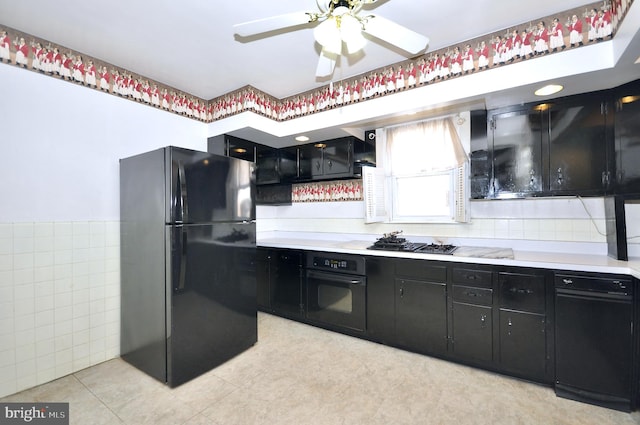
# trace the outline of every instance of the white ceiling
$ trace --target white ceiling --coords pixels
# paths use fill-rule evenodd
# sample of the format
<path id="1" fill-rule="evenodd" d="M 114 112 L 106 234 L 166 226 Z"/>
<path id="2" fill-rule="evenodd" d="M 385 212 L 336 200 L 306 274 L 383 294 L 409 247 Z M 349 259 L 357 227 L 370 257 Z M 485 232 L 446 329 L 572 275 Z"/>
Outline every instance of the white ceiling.
<path id="1" fill-rule="evenodd" d="M 204 99 L 210 99 L 248 85 L 279 98 L 297 94 L 327 84 L 328 80 L 317 80 L 314 75 L 320 49 L 313 39 L 312 23 L 291 30 L 271 33 L 267 36 L 241 39 L 234 36 L 232 24 L 298 11 L 318 11 L 315 0 L 253 0 L 235 1 L 191 0 L 111 0 L 100 2 L 81 0 L 0 0 L 0 28 L 5 25 L 110 63 Z M 430 0 L 379 0 L 373 5 L 366 6 L 363 10 L 383 16 L 430 38 L 428 51 L 450 46 L 477 37 L 588 4 L 583 0 L 519 0 L 434 1 Z M 588 73 L 572 79 L 573 93 L 611 87 L 621 82 L 640 77 L 638 66 L 631 66 L 640 51 L 639 24 L 624 35 L 628 40 L 621 44 L 623 51 L 615 52 L 616 74 L 596 75 Z M 334 80 L 350 77 L 408 59 L 402 53 L 381 42 L 371 39 L 358 58 L 340 61 L 334 74 Z M 492 106 L 528 100 L 521 92 L 528 89 L 524 83 L 521 90 L 514 89 L 486 92 L 481 101 Z M 628 15 L 640 8 L 634 4 Z M 560 15 L 561 23 L 567 18 Z"/>
<path id="2" fill-rule="evenodd" d="M 0 0 L 0 23 L 111 63 L 204 99 L 210 99 L 247 85 L 251 85 L 279 99 L 324 85 L 328 81 L 317 81 L 314 75 L 320 48 L 313 39 L 312 24 L 266 37 L 241 40 L 234 38 L 233 24 L 297 11 L 318 11 L 316 0 L 246 0 L 242 1 L 172 0 L 110 0 L 98 3 L 85 0 Z M 586 4 L 585 0 L 520 0 L 515 8 L 514 0 L 445 1 L 379 0 L 373 5 L 367 6 L 366 10 L 392 20 L 430 38 L 429 50 L 434 50 L 515 25 Z M 405 56 L 375 41 L 370 41 L 359 58 L 350 62 L 343 59 L 336 70 L 334 78 L 349 77 L 404 60 Z"/>

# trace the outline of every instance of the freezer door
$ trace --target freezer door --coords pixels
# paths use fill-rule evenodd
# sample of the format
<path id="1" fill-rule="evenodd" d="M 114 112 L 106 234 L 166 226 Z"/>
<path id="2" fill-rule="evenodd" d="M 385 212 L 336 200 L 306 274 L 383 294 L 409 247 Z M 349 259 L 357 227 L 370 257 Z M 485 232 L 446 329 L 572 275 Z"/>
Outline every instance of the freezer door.
<path id="1" fill-rule="evenodd" d="M 167 224 L 195 223 L 208 223 L 226 221 L 255 220 L 255 167 L 252 162 L 175 147 L 167 147 L 166 152 L 166 181 L 167 195 L 166 210 Z"/>
<path id="2" fill-rule="evenodd" d="M 169 257 L 167 272 L 168 281 L 167 304 L 167 383 L 171 386 L 179 385 L 219 365 L 252 346 L 257 340 L 257 307 L 255 269 L 255 223 L 221 223 L 210 225 L 183 225 L 167 226 Z"/>

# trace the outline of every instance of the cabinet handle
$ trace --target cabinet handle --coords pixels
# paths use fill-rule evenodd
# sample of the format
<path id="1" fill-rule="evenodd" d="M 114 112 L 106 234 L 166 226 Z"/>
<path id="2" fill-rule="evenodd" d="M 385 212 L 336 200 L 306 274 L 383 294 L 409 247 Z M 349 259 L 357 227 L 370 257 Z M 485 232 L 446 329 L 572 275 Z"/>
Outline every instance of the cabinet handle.
<path id="1" fill-rule="evenodd" d="M 466 295 L 470 297 L 476 297 L 479 295 L 476 292 L 468 291 L 464 293 Z"/>
<path id="2" fill-rule="evenodd" d="M 484 322 L 485 324 L 487 317 L 484 313 L 483 315 L 481 315 L 480 320 L 483 324 Z"/>
<path id="3" fill-rule="evenodd" d="M 316 169 L 319 170 L 320 170 L 321 165 L 319 161 L 316 161 L 315 166 L 316 164 Z"/>
<path id="4" fill-rule="evenodd" d="M 573 284 L 573 280 L 572 279 L 564 278 L 562 279 L 563 283 L 568 285 Z"/>
<path id="5" fill-rule="evenodd" d="M 399 292 L 401 297 L 403 297 L 404 291 L 403 287 L 400 287 Z"/>
<path id="6" fill-rule="evenodd" d="M 558 168 L 557 173 L 558 173 L 557 178 L 557 180 L 558 186 L 562 186 L 564 179 L 562 168 Z"/>
<path id="7" fill-rule="evenodd" d="M 327 163 L 330 169 L 331 167 L 332 169 L 332 161 L 330 160 L 328 160 Z"/>
<path id="8" fill-rule="evenodd" d="M 468 274 L 464 275 L 465 279 L 468 280 L 474 280 L 478 279 L 478 276 L 474 274 Z"/>
<path id="9" fill-rule="evenodd" d="M 523 289 L 512 287 L 509 291 L 513 293 L 522 294 L 532 294 L 534 291 L 531 289 Z"/>

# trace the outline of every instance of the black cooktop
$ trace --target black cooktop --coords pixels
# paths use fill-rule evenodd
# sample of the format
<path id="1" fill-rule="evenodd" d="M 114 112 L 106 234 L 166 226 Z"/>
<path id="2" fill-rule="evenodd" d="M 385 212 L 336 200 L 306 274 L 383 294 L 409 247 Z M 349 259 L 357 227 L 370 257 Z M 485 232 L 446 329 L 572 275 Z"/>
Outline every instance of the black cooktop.
<path id="1" fill-rule="evenodd" d="M 371 246 L 367 249 L 374 250 L 380 250 L 404 252 L 411 252 L 435 254 L 452 254 L 457 248 L 457 246 L 446 244 L 433 244 L 408 242 L 405 238 L 398 237 L 399 232 L 391 232 L 393 233 L 386 234 L 381 238 L 380 238 Z"/>

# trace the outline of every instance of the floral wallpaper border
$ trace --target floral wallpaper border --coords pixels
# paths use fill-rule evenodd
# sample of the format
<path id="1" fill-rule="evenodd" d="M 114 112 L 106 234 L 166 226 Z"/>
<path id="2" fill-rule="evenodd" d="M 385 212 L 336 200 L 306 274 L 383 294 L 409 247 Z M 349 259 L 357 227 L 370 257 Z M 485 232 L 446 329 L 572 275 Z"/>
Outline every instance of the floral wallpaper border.
<path id="1" fill-rule="evenodd" d="M 292 185 L 292 202 L 297 203 L 357 201 L 363 201 L 363 189 L 362 180 L 358 179 L 352 180 L 342 180 L 323 182 L 318 182 L 295 184 Z"/>
<path id="2" fill-rule="evenodd" d="M 249 110 L 277 121 L 284 121 L 351 104 L 486 70 L 556 53 L 611 39 L 634 0 L 606 0 L 561 12 L 510 28 L 462 42 L 457 45 L 429 52 L 417 58 L 401 62 L 344 80 L 333 82 L 319 88 L 282 99 L 275 98 L 249 85 L 219 97 L 207 101 L 114 65 L 0 24 L 0 61 L 144 104 L 204 122 L 214 122 Z"/>

